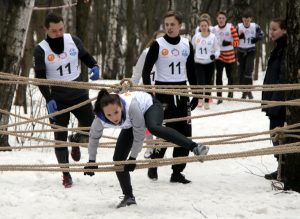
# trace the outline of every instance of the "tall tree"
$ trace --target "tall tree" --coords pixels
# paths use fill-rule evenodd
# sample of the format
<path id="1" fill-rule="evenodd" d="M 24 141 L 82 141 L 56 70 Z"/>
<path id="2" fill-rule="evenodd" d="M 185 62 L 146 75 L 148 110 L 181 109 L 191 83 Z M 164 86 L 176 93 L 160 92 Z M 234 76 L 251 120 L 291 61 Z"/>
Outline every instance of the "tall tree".
<path id="1" fill-rule="evenodd" d="M 300 12 L 300 0 L 289 0 L 287 10 L 288 47 L 287 62 L 287 75 L 289 83 L 300 83 Z M 300 192 L 300 153 L 296 154 L 290 154 L 286 155 L 284 177 L 284 189 L 287 190 L 291 189 L 295 191 Z M 300 117 L 299 110 L 300 112 L 299 106 L 291 106 L 287 108 L 287 125 L 293 124 L 300 123 Z M 288 91 L 287 94 L 288 99 L 300 99 L 300 91 L 298 90 Z M 292 138 L 288 138 L 287 141 L 289 143 L 295 142 L 299 142 L 299 139 Z"/>
<path id="2" fill-rule="evenodd" d="M 104 61 L 103 66 L 103 71 L 104 69 L 103 76 L 104 76 L 111 79 L 116 79 L 118 74 L 120 74 L 121 66 L 122 62 L 121 61 L 121 57 L 117 55 L 121 54 L 120 50 L 121 44 L 119 39 L 121 34 L 120 32 L 118 20 L 120 12 L 121 4 L 121 0 L 113 0 L 108 2 L 108 5 L 110 5 L 109 9 L 109 13 L 107 23 L 108 21 L 107 38 L 106 45 L 106 52 Z"/>
<path id="3" fill-rule="evenodd" d="M 77 1 L 76 10 L 76 35 L 82 40 L 84 45 L 87 47 L 88 39 L 88 25 L 90 21 L 90 17 L 89 15 L 91 10 L 90 9 L 91 1 L 87 0 L 79 0 Z M 82 71 L 81 77 L 82 77 L 84 81 L 88 81 L 87 67 L 85 65 L 81 65 L 81 73 Z"/>
<path id="4" fill-rule="evenodd" d="M 176 10 L 176 5 L 175 0 L 168 0 L 168 11 L 172 10 Z"/>
<path id="5" fill-rule="evenodd" d="M 0 53 L 1 57 L 0 62 L 0 71 L 7 72 L 9 74 L 13 74 L 18 75 L 20 71 L 20 63 L 22 55 L 25 45 L 27 32 L 35 0 L 17 0 L 13 1 L 1 0 L 0 3 L 0 14 L 2 15 L 2 19 L 0 21 Z M 0 97 L 0 108 L 5 110 L 10 111 L 12 104 L 12 102 L 16 87 L 15 85 L 0 85 L 0 89 L 2 93 Z M 9 116 L 4 114 L 0 113 L 0 125 L 4 125 L 8 124 L 9 120 Z M 9 145 L 8 140 L 8 136 L 0 134 L 0 146 L 5 146 Z"/>
<path id="6" fill-rule="evenodd" d="M 132 68 L 135 63 L 136 58 L 137 54 L 136 47 L 136 34 L 135 15 L 134 11 L 135 5 L 135 0 L 127 0 L 126 9 L 126 34 L 127 42 L 125 58 L 125 77 L 129 78 L 132 74 Z"/>

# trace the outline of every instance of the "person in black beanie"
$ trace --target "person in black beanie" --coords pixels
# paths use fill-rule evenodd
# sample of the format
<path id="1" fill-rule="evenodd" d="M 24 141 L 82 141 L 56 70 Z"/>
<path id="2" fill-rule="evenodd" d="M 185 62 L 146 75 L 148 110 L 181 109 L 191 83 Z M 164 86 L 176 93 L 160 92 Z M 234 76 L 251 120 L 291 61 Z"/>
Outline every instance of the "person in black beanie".
<path id="1" fill-rule="evenodd" d="M 272 51 L 268 63 L 266 73 L 263 84 L 282 84 L 286 83 L 286 53 L 287 39 L 286 32 L 287 32 L 285 20 L 280 18 L 276 18 L 271 20 L 270 25 L 270 29 L 269 36 L 272 41 L 276 43 L 275 47 Z M 269 117 L 270 123 L 270 130 L 271 130 L 277 127 L 283 127 L 286 120 L 286 106 L 276 106 L 274 107 L 261 109 L 267 114 L 265 115 Z M 262 100 L 273 101 L 285 101 L 285 91 L 262 91 Z M 277 170 L 273 172 L 264 176 L 267 180 L 277 179 L 278 175 L 278 171 Z M 273 139 L 273 145 L 276 146 L 280 143 Z M 276 155 L 275 156 L 278 160 L 280 156 Z"/>

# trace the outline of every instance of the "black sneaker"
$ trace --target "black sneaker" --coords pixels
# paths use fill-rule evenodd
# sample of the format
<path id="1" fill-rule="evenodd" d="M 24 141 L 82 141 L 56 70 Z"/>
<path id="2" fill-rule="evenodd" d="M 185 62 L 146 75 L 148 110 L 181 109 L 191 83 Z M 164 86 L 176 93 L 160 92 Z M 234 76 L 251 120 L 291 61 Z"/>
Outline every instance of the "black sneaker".
<path id="1" fill-rule="evenodd" d="M 233 98 L 233 92 L 228 92 L 228 98 Z"/>
<path id="2" fill-rule="evenodd" d="M 246 99 L 247 95 L 247 92 L 243 92 L 242 95 L 241 99 L 242 97 L 242 99 Z"/>
<path id="3" fill-rule="evenodd" d="M 129 206 L 135 204 L 135 205 L 137 204 L 135 200 L 135 197 L 127 196 L 125 195 L 123 199 L 116 207 L 117 208 L 119 208 Z"/>
<path id="4" fill-rule="evenodd" d="M 219 99 L 217 102 L 217 104 L 219 104 L 223 103 L 223 100 Z"/>
<path id="5" fill-rule="evenodd" d="M 278 171 L 274 171 L 274 172 L 267 174 L 266 173 L 264 177 L 266 178 L 264 179 L 271 180 L 277 180 Z"/>
<path id="6" fill-rule="evenodd" d="M 179 183 L 186 184 L 191 183 L 191 181 L 186 179 L 184 175 L 180 173 L 172 173 L 170 180 L 171 183 Z"/>
<path id="7" fill-rule="evenodd" d="M 151 180 L 156 181 L 158 179 L 157 168 L 149 168 L 148 171 L 148 176 Z"/>
<path id="8" fill-rule="evenodd" d="M 248 97 L 249 99 L 253 99 L 253 97 L 252 92 L 248 92 Z"/>

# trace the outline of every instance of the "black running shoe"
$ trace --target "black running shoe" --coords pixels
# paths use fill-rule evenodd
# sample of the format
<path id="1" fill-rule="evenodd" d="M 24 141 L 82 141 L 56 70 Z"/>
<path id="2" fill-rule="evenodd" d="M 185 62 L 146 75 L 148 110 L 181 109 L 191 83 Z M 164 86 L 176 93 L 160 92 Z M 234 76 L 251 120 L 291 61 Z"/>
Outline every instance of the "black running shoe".
<path id="1" fill-rule="evenodd" d="M 271 180 L 277 180 L 278 171 L 274 171 L 274 172 L 267 174 L 266 173 L 264 177 L 266 178 L 264 179 Z"/>
<path id="2" fill-rule="evenodd" d="M 157 168 L 149 168 L 148 171 L 148 176 L 151 180 L 156 181 L 158 179 Z"/>
<path id="3" fill-rule="evenodd" d="M 253 97 L 252 92 L 248 92 L 248 97 L 249 99 L 253 99 Z"/>
<path id="4" fill-rule="evenodd" d="M 191 181 L 186 179 L 184 175 L 180 173 L 174 173 L 171 175 L 170 182 L 173 183 L 179 183 L 186 184 L 191 183 Z"/>
<path id="5" fill-rule="evenodd" d="M 241 99 L 242 97 L 242 99 L 246 99 L 247 95 L 247 92 L 243 92 L 242 95 Z"/>
<path id="6" fill-rule="evenodd" d="M 119 208 L 129 206 L 135 204 L 135 205 L 137 204 L 135 200 L 135 197 L 127 196 L 125 195 L 123 199 L 116 207 L 117 208 Z"/>

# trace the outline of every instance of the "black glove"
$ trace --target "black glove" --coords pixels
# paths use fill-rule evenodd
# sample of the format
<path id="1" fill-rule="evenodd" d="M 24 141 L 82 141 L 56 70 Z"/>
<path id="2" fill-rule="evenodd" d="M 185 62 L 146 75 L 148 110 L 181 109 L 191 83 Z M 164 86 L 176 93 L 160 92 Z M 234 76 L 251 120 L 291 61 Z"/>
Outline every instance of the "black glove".
<path id="1" fill-rule="evenodd" d="M 232 42 L 223 40 L 222 45 L 223 46 L 228 46 L 232 44 L 230 43 Z"/>
<path id="2" fill-rule="evenodd" d="M 98 166 L 85 166 L 84 169 L 98 169 Z M 96 174 L 93 172 L 84 172 L 84 175 L 87 175 L 92 176 Z M 88 164 L 89 163 L 95 163 L 95 160 L 89 160 Z"/>
<path id="3" fill-rule="evenodd" d="M 251 38 L 251 43 L 254 44 L 259 40 L 257 37 L 253 37 L 255 38 Z"/>
<path id="4" fill-rule="evenodd" d="M 198 103 L 198 98 L 192 98 L 191 103 L 190 101 L 190 106 L 192 111 L 197 107 Z"/>
<path id="5" fill-rule="evenodd" d="M 125 164 L 124 167 L 124 171 L 128 171 L 133 172 L 135 169 L 136 168 L 136 164 L 134 163 L 132 164 Z M 136 158 L 131 157 L 130 156 L 128 160 L 136 160 Z"/>
<path id="6" fill-rule="evenodd" d="M 211 56 L 210 54 L 210 59 L 213 60 L 215 60 L 215 55 L 213 53 Z"/>
<path id="7" fill-rule="evenodd" d="M 245 38 L 245 34 L 243 33 L 242 32 L 239 36 L 239 39 L 244 39 Z"/>

